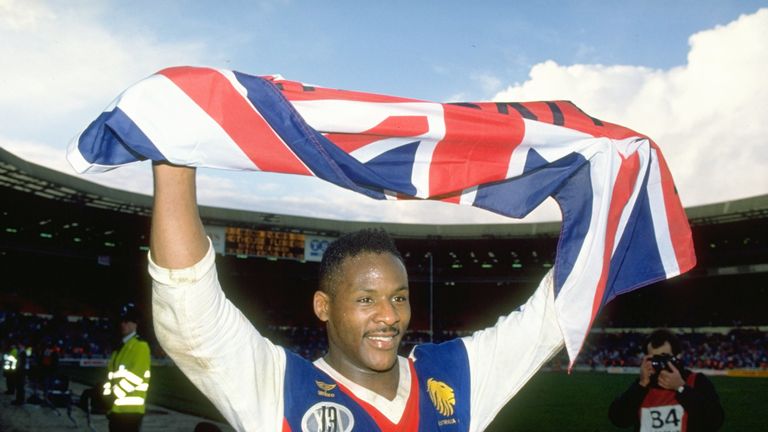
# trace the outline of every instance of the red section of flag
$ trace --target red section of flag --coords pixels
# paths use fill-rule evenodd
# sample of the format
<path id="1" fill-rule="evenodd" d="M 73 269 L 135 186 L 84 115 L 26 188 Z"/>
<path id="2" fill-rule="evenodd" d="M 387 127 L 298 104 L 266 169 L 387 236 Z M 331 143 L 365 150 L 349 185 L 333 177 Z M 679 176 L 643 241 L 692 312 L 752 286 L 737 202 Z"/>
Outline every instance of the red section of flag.
<path id="1" fill-rule="evenodd" d="M 342 149 L 349 153 L 372 142 L 387 138 L 406 137 L 413 137 L 425 134 L 429 129 L 427 118 L 423 116 L 391 116 L 369 130 L 360 133 L 350 134 L 345 134 L 341 133 L 335 134 L 332 133 L 324 135 Z"/>
<path id="2" fill-rule="evenodd" d="M 171 80 L 208 114 L 212 119 L 216 121 L 257 167 L 261 170 L 305 175 L 312 175 L 308 168 L 301 162 L 250 103 L 239 93 L 223 75 L 213 69 L 180 67 L 166 69 L 158 72 Z M 207 85 L 201 85 L 200 80 L 205 80 Z M 209 71 L 203 75 L 203 71 Z"/>
<path id="3" fill-rule="evenodd" d="M 298 82 L 285 80 L 279 80 L 272 77 L 261 77 L 272 82 L 279 87 L 284 96 L 290 101 L 319 100 L 327 99 L 351 101 L 368 102 L 421 102 L 421 100 L 392 96 L 344 90 L 332 89 L 321 87 L 316 87 Z"/>
<path id="4" fill-rule="evenodd" d="M 457 192 L 476 185 L 505 179 L 512 153 L 522 140 L 524 133 L 524 125 L 519 115 L 492 115 L 477 109 L 445 104 L 444 111 L 446 133 L 445 138 L 438 143 L 433 153 L 430 168 L 430 196 L 437 196 Z"/>
<path id="5" fill-rule="evenodd" d="M 651 145 L 657 156 L 660 173 L 668 226 L 671 242 L 673 246 L 678 264 L 680 274 L 684 273 L 693 268 L 696 264 L 696 258 L 693 244 L 691 231 L 687 216 L 681 203 L 674 185 L 673 179 L 665 160 L 655 143 L 651 140 Z"/>
<path id="6" fill-rule="evenodd" d="M 554 119 L 552 111 L 548 104 L 545 102 L 526 102 L 521 104 L 527 109 L 534 115 L 535 115 L 538 121 L 554 124 Z"/>

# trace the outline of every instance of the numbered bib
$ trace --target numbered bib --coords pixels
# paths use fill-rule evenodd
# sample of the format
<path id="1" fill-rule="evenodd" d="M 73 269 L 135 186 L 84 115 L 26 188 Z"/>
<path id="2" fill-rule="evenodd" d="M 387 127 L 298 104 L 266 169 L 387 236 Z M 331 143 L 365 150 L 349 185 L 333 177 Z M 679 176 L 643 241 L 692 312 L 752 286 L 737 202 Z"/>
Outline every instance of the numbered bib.
<path id="1" fill-rule="evenodd" d="M 331 402 L 321 402 L 312 406 L 304 415 L 301 422 L 302 432 L 351 432 L 354 426 L 354 418 L 352 412 L 345 406 Z"/>
<path id="2" fill-rule="evenodd" d="M 640 424 L 640 432 L 684 432 L 683 425 L 684 408 L 680 405 L 668 405 L 666 406 L 649 407 L 641 409 Z"/>

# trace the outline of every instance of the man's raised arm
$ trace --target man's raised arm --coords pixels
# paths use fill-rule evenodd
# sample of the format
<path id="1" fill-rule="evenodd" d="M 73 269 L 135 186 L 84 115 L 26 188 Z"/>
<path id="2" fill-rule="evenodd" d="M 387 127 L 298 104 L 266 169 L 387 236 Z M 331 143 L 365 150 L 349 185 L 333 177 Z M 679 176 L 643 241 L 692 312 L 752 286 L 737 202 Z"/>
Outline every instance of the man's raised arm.
<path id="1" fill-rule="evenodd" d="M 151 231 L 149 272 L 153 279 L 152 308 L 155 333 L 161 346 L 196 387 L 200 389 L 235 429 L 279 431 L 282 427 L 283 411 L 282 389 L 285 370 L 285 352 L 260 335 L 245 316 L 227 299 L 219 283 L 215 265 L 215 254 L 207 238 L 199 214 L 196 198 L 196 169 L 165 164 L 154 164 L 153 168 L 154 176 L 154 207 Z"/>
<path id="2" fill-rule="evenodd" d="M 205 255 L 208 248 L 208 244 L 203 226 L 199 216 L 196 198 L 196 168 L 156 163 L 153 165 L 154 181 L 154 207 L 152 219 L 150 247 L 153 261 L 160 266 L 167 268 L 177 269 L 189 267 L 198 262 Z"/>

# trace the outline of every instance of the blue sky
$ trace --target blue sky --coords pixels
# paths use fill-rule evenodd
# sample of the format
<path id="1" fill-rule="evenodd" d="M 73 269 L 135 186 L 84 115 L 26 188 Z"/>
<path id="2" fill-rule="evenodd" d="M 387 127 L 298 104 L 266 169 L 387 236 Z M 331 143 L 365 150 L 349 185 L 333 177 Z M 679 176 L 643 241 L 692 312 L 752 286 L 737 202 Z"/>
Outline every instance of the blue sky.
<path id="1" fill-rule="evenodd" d="M 267 1 L 40 1 L 0 0 L 0 55 L 6 64 L 0 74 L 0 145 L 22 157 L 73 174 L 63 159 L 66 143 L 91 120 L 124 88 L 166 66 L 184 64 L 230 68 L 253 74 L 281 74 L 288 78 L 330 87 L 391 94 L 436 101 L 570 99 L 594 116 L 628 126 L 654 137 L 666 155 L 686 206 L 768 193 L 768 152 L 765 148 L 768 91 L 763 76 L 768 67 L 768 1 L 653 1 L 631 2 L 591 1 L 423 1 L 355 2 Z M 431 203 L 380 203 L 307 179 L 265 174 L 239 174 L 206 171 L 200 172 L 200 199 L 204 204 L 341 219 L 452 223 L 502 223 L 510 221 L 483 211 Z M 152 182 L 146 165 L 85 177 L 93 181 L 148 194 Z M 527 220 L 556 219 L 558 214 L 550 204 Z"/>

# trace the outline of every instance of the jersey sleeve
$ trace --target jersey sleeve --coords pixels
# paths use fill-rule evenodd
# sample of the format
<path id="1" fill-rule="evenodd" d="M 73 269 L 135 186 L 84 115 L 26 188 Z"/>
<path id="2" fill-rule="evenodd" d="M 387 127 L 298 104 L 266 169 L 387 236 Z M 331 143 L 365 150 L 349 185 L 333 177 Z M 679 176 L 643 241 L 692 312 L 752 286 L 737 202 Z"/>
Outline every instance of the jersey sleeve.
<path id="1" fill-rule="evenodd" d="M 219 283 L 215 267 L 215 254 L 209 240 L 209 248 L 204 258 L 192 267 L 181 269 L 168 269 L 160 267 L 149 258 L 149 272 L 153 279 L 152 298 L 154 327 L 157 338 L 163 348 L 182 371 L 211 401 L 233 427 L 238 430 L 281 431 L 283 418 L 283 392 L 285 368 L 285 352 L 260 334 L 247 319 L 225 296 Z"/>
<path id="2" fill-rule="evenodd" d="M 542 365 L 563 347 L 563 337 L 556 319 L 551 270 L 527 302 L 509 315 L 501 317 L 494 326 L 462 339 L 467 349 L 470 372 L 470 406 L 471 414 L 470 431 L 480 431 L 486 428 L 502 408 L 539 369 Z"/>

